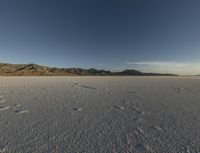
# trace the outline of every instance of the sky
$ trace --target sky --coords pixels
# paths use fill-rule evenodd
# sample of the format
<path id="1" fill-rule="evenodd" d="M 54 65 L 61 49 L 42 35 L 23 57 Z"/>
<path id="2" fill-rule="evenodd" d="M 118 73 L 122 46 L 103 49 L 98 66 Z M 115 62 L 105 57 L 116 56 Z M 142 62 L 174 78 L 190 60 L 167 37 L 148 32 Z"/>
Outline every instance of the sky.
<path id="1" fill-rule="evenodd" d="M 95 68 L 116 71 L 127 69 L 134 69 L 146 72 L 173 73 L 180 74 L 200 74 L 200 0 L 0 0 L 0 63 L 35 63 L 48 66 L 65 67 Z"/>

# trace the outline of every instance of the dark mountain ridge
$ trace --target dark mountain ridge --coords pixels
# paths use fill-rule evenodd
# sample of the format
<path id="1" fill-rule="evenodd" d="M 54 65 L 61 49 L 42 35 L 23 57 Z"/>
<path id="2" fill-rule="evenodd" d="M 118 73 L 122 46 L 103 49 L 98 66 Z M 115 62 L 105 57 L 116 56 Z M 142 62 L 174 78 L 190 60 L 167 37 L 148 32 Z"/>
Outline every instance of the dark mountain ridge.
<path id="1" fill-rule="evenodd" d="M 0 63 L 0 75 L 3 76 L 176 76 L 172 74 L 165 74 L 149 73 L 145 73 L 134 70 L 130 70 L 130 69 L 122 71 L 123 72 L 114 72 L 103 70 L 98 70 L 93 68 L 89 69 L 75 68 L 60 68 L 43 66 L 35 64 L 14 64 Z"/>

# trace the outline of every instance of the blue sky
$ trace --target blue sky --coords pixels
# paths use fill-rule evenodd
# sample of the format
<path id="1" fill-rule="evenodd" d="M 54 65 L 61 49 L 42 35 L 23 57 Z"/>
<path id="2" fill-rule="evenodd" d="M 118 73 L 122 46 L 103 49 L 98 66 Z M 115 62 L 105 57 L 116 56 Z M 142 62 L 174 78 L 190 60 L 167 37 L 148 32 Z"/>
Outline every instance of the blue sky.
<path id="1" fill-rule="evenodd" d="M 135 69 L 147 72 L 164 72 L 183 74 L 200 74 L 200 1 L 198 0 L 103 0 L 25 0 L 0 0 L 0 62 L 17 63 L 36 63 L 44 65 L 62 67 L 74 67 L 106 69 L 116 71 L 124 69 Z"/>

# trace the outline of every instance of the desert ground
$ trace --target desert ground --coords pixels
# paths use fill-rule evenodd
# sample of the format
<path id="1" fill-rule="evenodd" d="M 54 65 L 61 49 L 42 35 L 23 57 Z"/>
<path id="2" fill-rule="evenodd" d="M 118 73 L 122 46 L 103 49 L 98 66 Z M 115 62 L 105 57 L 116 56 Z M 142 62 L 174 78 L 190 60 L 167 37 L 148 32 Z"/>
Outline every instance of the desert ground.
<path id="1" fill-rule="evenodd" d="M 132 77 L 80 77 L 0 77 L 0 153 L 200 153 L 200 77 Z"/>

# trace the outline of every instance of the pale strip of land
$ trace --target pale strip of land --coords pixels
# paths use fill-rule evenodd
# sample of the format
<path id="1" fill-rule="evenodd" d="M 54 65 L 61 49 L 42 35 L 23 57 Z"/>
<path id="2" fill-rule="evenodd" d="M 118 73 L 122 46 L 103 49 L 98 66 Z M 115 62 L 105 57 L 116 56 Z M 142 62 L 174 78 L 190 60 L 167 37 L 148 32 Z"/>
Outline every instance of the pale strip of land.
<path id="1" fill-rule="evenodd" d="M 185 153 L 200 153 L 200 77 L 0 77 L 0 153 L 100 153 Z"/>

